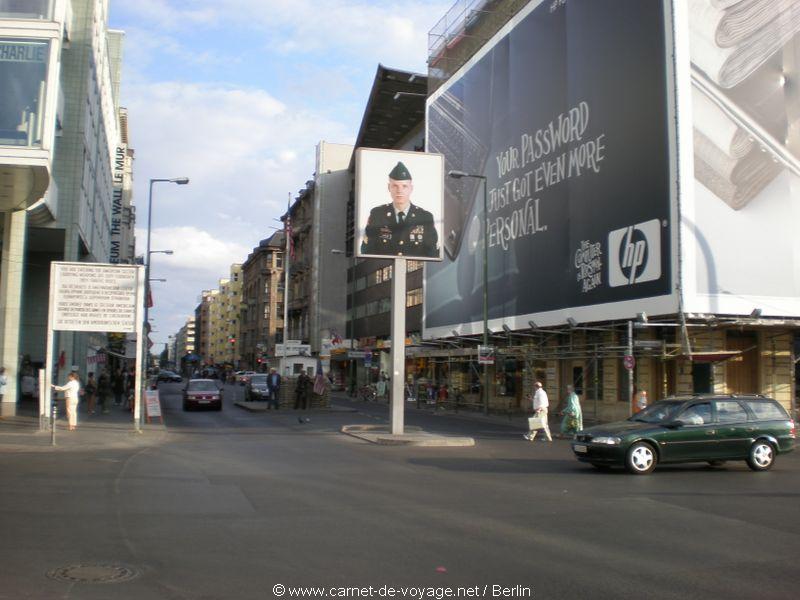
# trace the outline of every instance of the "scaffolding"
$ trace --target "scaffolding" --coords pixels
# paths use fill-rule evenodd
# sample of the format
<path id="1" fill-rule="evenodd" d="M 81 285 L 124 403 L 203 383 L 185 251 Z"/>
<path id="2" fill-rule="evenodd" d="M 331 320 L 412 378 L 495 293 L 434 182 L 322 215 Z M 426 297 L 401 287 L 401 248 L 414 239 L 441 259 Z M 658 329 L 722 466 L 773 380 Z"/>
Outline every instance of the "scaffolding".
<path id="1" fill-rule="evenodd" d="M 432 94 L 464 64 L 498 31 L 530 1 L 528 0 L 457 0 L 435 26 L 428 33 L 428 95 Z"/>

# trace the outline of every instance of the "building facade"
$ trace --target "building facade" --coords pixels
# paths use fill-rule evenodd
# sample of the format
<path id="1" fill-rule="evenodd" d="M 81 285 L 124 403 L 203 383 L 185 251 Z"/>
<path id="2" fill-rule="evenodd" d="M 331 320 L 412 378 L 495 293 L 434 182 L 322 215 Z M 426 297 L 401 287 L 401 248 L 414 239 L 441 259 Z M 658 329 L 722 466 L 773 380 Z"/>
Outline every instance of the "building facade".
<path id="1" fill-rule="evenodd" d="M 121 143 L 121 129 L 127 133 L 127 119 L 121 119 L 119 100 L 123 33 L 108 29 L 108 0 L 33 0 L 21 2 L 0 1 L 0 188 L 0 210 L 4 211 L 2 261 L 0 268 L 0 346 L 10 385 L 4 399 L 16 402 L 18 377 L 22 369 L 29 375 L 44 364 L 45 354 L 50 263 L 55 260 L 91 262 L 111 261 L 115 198 L 114 160 Z M 61 332 L 55 354 L 64 353 L 66 363 L 85 371 L 86 359 L 106 344 L 105 333 L 81 334 Z M 130 163 L 122 161 L 122 179 L 130 179 Z"/>
<path id="2" fill-rule="evenodd" d="M 340 337 L 345 327 L 345 295 L 340 283 L 345 279 L 347 265 L 341 254 L 344 250 L 341 246 L 345 238 L 345 216 L 350 189 L 350 176 L 348 169 L 354 148 L 350 145 L 334 144 L 322 141 L 317 147 L 315 177 L 306 183 L 284 217 L 290 219 L 294 254 L 288 259 L 289 273 L 287 339 L 305 342 L 311 346 L 311 352 L 316 355 L 327 352 L 332 338 Z"/>
<path id="3" fill-rule="evenodd" d="M 412 349 L 417 378 L 445 382 L 465 404 L 482 405 L 482 390 L 488 390 L 488 410 L 526 410 L 533 380 L 541 380 L 553 399 L 563 399 L 567 384 L 576 387 L 588 419 L 613 420 L 630 415 L 632 396 L 646 390 L 652 400 L 672 394 L 719 393 L 766 394 L 794 411 L 797 397 L 796 360 L 800 327 L 800 290 L 796 283 L 800 243 L 785 219 L 798 199 L 800 172 L 791 156 L 797 140 L 796 102 L 783 84 L 798 73 L 795 60 L 800 36 L 762 47 L 763 59 L 746 66 L 730 82 L 687 42 L 703 24 L 689 19 L 670 2 L 628 3 L 630 23 L 611 21 L 608 1 L 572 5 L 505 0 L 471 11 L 459 1 L 430 33 L 426 150 L 444 154 L 447 169 L 469 173 L 468 179 L 448 180 L 445 191 L 446 253 L 444 263 L 425 267 L 425 346 Z M 731 118 L 743 98 L 757 98 L 766 89 L 776 89 L 768 116 L 756 110 L 744 120 Z M 485 379 L 476 352 L 485 331 L 497 355 Z M 734 151 L 716 136 L 724 128 L 743 145 Z M 554 36 L 538 35 L 544 23 L 561 23 Z M 561 136 L 548 136 L 571 118 L 575 128 Z M 633 77 L 626 58 L 634 56 L 641 76 Z M 747 187 L 728 169 L 751 174 Z M 571 37 L 576 22 L 587 24 L 579 39 Z M 592 168 L 578 164 L 591 147 Z M 482 296 L 489 294 L 488 313 L 482 318 Z M 515 101 L 536 94 L 536 104 Z M 481 274 L 482 260 L 488 261 L 488 276 Z M 545 78 L 548 88 L 534 87 Z"/>
<path id="4" fill-rule="evenodd" d="M 240 319 L 241 325 L 240 342 L 241 369 L 260 370 L 266 367 L 267 358 L 275 355 L 275 344 L 283 340 L 283 325 L 285 296 L 284 273 L 285 235 L 283 231 L 277 231 L 271 236 L 261 241 L 247 258 L 242 267 L 243 284 L 240 311 Z"/>

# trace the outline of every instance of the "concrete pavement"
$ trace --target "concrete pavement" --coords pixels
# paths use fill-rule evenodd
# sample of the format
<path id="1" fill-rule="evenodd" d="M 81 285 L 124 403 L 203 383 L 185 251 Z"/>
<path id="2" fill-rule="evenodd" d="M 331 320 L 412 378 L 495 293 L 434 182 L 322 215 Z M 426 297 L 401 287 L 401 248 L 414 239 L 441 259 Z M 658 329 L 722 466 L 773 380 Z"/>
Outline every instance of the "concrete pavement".
<path id="1" fill-rule="evenodd" d="M 138 433 L 134 426 L 132 413 L 118 406 L 110 406 L 108 414 L 97 411 L 93 416 L 86 413 L 82 403 L 79 410 L 77 431 L 68 431 L 62 401 L 57 422 L 54 446 L 49 418 L 44 425 L 44 429 L 40 429 L 39 417 L 36 413 L 38 408 L 22 402 L 13 415 L 5 415 L 0 422 L 0 452 L 51 452 L 80 451 L 103 448 L 116 449 L 145 447 L 149 445 L 164 443 L 167 433 L 166 427 L 160 422 L 144 423 Z"/>

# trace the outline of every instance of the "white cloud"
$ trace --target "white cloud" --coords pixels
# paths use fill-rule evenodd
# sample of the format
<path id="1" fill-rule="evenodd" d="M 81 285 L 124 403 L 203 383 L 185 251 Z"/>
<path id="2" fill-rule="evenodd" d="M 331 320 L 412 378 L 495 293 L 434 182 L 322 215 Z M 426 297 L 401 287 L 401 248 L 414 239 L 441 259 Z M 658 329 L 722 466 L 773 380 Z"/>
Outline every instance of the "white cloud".
<path id="1" fill-rule="evenodd" d="M 193 278 L 199 275 L 214 279 L 227 277 L 231 263 L 242 263 L 252 248 L 237 241 L 229 241 L 221 240 L 210 232 L 190 226 L 156 228 L 152 230 L 151 248 L 155 250 L 173 250 L 173 255 L 153 255 L 153 265 L 158 264 L 159 273 L 163 270 L 180 277 L 185 273 Z M 137 229 L 137 238 L 145 239 L 146 231 Z M 156 266 L 151 266 L 151 272 L 155 272 Z"/>

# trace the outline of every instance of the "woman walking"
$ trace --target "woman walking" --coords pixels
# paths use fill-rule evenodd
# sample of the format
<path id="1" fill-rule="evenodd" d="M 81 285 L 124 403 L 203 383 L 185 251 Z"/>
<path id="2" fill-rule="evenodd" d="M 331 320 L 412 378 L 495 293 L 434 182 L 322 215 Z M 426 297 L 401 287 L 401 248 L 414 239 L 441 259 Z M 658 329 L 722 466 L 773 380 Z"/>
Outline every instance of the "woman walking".
<path id="1" fill-rule="evenodd" d="M 54 390 L 65 392 L 66 409 L 69 427 L 69 431 L 75 431 L 77 424 L 77 408 L 79 400 L 80 383 L 76 372 L 69 373 L 67 382 L 64 386 L 50 385 Z"/>
<path id="2" fill-rule="evenodd" d="M 84 390 L 87 403 L 87 412 L 91 415 L 95 413 L 95 406 L 97 390 L 97 383 L 94 377 L 94 373 L 90 372 L 86 383 L 84 387 Z"/>
<path id="3" fill-rule="evenodd" d="M 572 385 L 568 385 L 564 408 L 561 413 L 564 416 L 561 424 L 561 432 L 562 436 L 567 437 L 572 435 L 583 429 L 582 413 L 578 395 L 576 394 Z"/>

